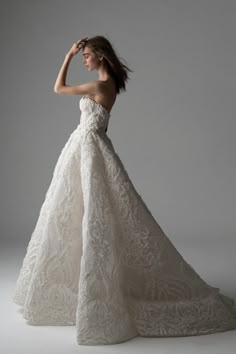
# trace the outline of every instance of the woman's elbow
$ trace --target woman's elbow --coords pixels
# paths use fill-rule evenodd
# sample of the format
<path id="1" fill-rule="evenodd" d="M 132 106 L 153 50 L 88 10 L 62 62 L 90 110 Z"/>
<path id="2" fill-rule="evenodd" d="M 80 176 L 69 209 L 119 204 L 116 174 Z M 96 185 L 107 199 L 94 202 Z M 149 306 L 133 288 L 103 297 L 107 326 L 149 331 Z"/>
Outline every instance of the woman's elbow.
<path id="1" fill-rule="evenodd" d="M 60 91 L 58 87 L 54 86 L 54 92 L 58 94 L 60 93 Z"/>

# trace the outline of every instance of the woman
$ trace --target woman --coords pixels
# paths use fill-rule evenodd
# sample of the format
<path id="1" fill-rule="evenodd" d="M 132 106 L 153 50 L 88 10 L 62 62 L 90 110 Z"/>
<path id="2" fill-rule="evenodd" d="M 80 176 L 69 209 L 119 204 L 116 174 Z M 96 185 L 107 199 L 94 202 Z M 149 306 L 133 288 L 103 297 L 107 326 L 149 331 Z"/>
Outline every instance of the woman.
<path id="1" fill-rule="evenodd" d="M 108 40 L 101 36 L 96 36 L 88 41 L 86 37 L 74 43 L 72 47 L 66 55 L 65 59 L 54 86 L 54 92 L 64 95 L 85 95 L 104 106 L 108 111 L 110 113 L 116 99 L 116 95 L 120 93 L 121 89 L 125 91 L 125 83 L 129 78 L 126 71 L 132 71 L 119 60 L 113 48 Z M 76 86 L 69 86 L 65 84 L 68 66 L 72 58 L 78 53 L 81 48 L 83 48 L 83 63 L 90 71 L 97 70 L 99 76 L 98 80 L 89 82 Z"/>
<path id="2" fill-rule="evenodd" d="M 67 54 L 53 89 L 59 94 L 72 95 L 83 95 L 80 101 L 81 118 L 80 123 L 71 135 L 60 155 L 34 231 L 30 240 L 18 280 L 13 300 L 23 307 L 23 314 L 30 324 L 39 325 L 76 325 L 77 343 L 87 345 L 112 344 L 126 341 L 136 336 L 153 337 L 189 336 L 206 334 L 236 329 L 236 310 L 233 299 L 219 293 L 219 289 L 206 283 L 184 259 L 160 227 L 131 181 L 125 168 L 106 133 L 112 107 L 118 94 L 125 89 L 128 68 L 119 60 L 109 41 L 100 35 L 89 39 L 84 38 L 75 43 Z M 83 47 L 83 62 L 89 70 L 97 70 L 100 79 L 76 86 L 66 86 L 66 74 L 70 60 Z"/>

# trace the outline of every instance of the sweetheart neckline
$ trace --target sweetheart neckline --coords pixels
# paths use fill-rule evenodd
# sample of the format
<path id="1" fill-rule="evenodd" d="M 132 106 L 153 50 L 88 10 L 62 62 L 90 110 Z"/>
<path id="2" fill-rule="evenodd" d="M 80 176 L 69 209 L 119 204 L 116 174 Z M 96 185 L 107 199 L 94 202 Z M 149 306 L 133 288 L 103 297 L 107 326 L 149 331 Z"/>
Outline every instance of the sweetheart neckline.
<path id="1" fill-rule="evenodd" d="M 86 98 L 90 100 L 99 106 L 104 110 L 105 110 L 108 115 L 110 116 L 110 112 L 101 104 L 97 102 L 91 98 L 87 96 L 83 95 L 85 96 L 82 96 L 82 98 Z"/>

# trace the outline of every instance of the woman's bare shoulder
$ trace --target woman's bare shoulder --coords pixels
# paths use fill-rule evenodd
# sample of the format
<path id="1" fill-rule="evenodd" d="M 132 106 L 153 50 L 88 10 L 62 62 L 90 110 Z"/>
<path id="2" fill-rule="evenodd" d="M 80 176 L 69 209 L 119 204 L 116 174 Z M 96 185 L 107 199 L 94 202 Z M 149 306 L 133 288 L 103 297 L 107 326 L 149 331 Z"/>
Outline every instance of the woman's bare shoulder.
<path id="1" fill-rule="evenodd" d="M 97 93 L 92 96 L 89 97 L 94 100 L 103 106 L 110 112 L 116 100 L 117 92 L 116 94 L 116 89 L 114 81 L 109 80 L 109 81 L 96 80 L 98 81 L 98 88 Z"/>

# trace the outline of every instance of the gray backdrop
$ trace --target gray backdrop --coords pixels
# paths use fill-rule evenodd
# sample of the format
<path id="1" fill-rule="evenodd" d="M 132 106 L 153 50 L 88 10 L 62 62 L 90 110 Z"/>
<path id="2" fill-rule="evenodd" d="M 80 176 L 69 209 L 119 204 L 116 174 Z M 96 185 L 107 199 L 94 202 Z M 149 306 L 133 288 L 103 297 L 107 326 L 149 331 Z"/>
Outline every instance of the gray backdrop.
<path id="1" fill-rule="evenodd" d="M 44 351 L 57 354 L 84 352 L 77 344 L 74 326 L 63 327 L 47 326 L 27 326 L 17 305 L 11 302 L 16 283 L 29 240 L 36 224 L 58 158 L 70 135 L 78 125 L 80 118 L 79 100 L 82 96 L 61 96 L 54 93 L 53 88 L 65 55 L 75 41 L 86 36 L 103 35 L 110 40 L 118 54 L 134 72 L 130 76 L 126 92 L 119 95 L 112 110 L 107 133 L 124 164 L 134 184 L 162 228 L 184 257 L 209 284 L 220 288 L 224 294 L 236 299 L 235 251 L 236 247 L 236 190 L 235 186 L 236 166 L 236 74 L 235 64 L 236 60 L 236 2 L 232 0 L 169 0 L 146 1 L 128 0 L 48 1 L 2 1 L 0 15 L 1 57 L 1 121 L 0 138 L 1 178 L 0 303 L 0 353 L 21 353 L 40 354 Z M 236 341 L 235 330 L 224 333 L 185 338 L 137 338 L 114 347 L 116 353 L 154 353 L 229 354 L 235 353 Z M 80 51 L 72 60 L 67 79 L 68 84 L 78 84 L 99 78 L 96 72 L 88 72 L 82 64 L 82 55 Z M 111 349 L 103 346 L 95 348 L 97 354 Z M 86 349 L 86 353 L 94 353 L 94 346 Z"/>
<path id="2" fill-rule="evenodd" d="M 236 190 L 235 186 L 236 164 L 236 122 L 235 118 L 236 106 L 235 99 L 236 77 L 235 63 L 236 1 L 201 0 L 117 1 L 25 1 L 6 1 L 1 7 L 1 151 L 1 245 L 11 244 L 17 247 L 27 245 L 36 222 L 59 155 L 69 136 L 76 127 L 80 118 L 79 101 L 82 96 L 61 96 L 53 92 L 54 84 L 65 55 L 75 41 L 85 36 L 104 35 L 110 40 L 118 54 L 134 72 L 130 74 L 127 91 L 119 96 L 112 110 L 107 134 L 112 139 L 115 149 L 123 161 L 137 189 L 164 230 L 174 242 L 181 239 L 202 244 L 235 238 L 236 224 Z M 67 84 L 79 84 L 98 78 L 97 72 L 88 72 L 82 64 L 82 55 L 80 51 L 72 60 L 67 77 Z"/>

